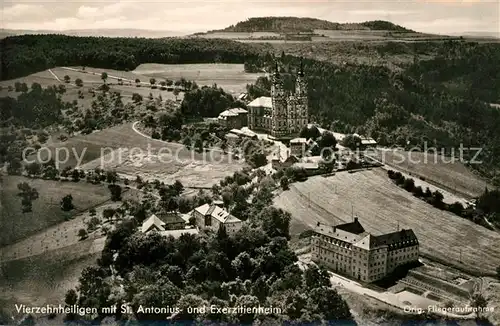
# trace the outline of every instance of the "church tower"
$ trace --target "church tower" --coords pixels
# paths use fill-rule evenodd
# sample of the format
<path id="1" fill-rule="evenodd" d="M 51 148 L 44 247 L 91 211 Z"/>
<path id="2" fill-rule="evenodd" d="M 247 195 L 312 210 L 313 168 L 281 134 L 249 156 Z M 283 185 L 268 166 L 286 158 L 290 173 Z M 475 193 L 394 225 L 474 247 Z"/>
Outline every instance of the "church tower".
<path id="1" fill-rule="evenodd" d="M 279 71 L 278 62 L 275 62 L 275 70 L 272 76 L 271 99 L 272 97 L 272 128 L 271 132 L 272 136 L 276 137 L 280 137 L 286 135 L 288 131 L 287 120 L 287 100 L 284 88 L 282 79 Z"/>
<path id="2" fill-rule="evenodd" d="M 295 93 L 296 103 L 294 113 L 294 122 L 293 120 L 294 129 L 299 131 L 306 127 L 308 123 L 308 115 L 309 117 L 308 108 L 308 95 L 307 84 L 304 72 L 303 62 L 301 58 L 300 67 L 297 75 L 295 89 Z"/>

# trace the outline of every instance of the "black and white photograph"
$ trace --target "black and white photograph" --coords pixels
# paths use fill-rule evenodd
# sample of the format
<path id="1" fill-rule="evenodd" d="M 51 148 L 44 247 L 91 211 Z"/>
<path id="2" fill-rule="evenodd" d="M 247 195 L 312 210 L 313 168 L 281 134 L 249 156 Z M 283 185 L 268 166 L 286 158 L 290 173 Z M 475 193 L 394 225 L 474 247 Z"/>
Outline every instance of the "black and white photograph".
<path id="1" fill-rule="evenodd" d="M 85 325 L 131 326 L 136 325 L 276 325 L 391 326 L 416 325 L 500 326 L 500 2 L 496 0 L 248 0 L 1 0 L 0 23 L 0 325 L 18 326 Z"/>

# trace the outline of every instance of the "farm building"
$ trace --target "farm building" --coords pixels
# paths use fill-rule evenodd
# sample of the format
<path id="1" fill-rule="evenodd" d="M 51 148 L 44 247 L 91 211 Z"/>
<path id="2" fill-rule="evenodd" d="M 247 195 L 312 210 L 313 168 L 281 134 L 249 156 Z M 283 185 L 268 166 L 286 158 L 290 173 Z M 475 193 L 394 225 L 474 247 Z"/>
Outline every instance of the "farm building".
<path id="1" fill-rule="evenodd" d="M 219 114 L 218 118 L 218 122 L 222 125 L 228 128 L 233 129 L 239 129 L 247 125 L 248 118 L 247 117 L 247 111 L 241 108 L 233 108 L 224 111 Z"/>
<path id="2" fill-rule="evenodd" d="M 368 283 L 381 279 L 393 271 L 399 266 L 418 261 L 419 255 L 419 243 L 415 234 L 411 229 L 394 232 L 377 236 L 367 233 L 356 217 L 353 222 L 329 227 L 318 222 L 312 242 L 312 260 L 326 266 L 334 271 Z"/>
<path id="3" fill-rule="evenodd" d="M 178 214 L 172 214 L 168 216 L 164 216 L 164 220 L 160 218 L 154 214 L 147 219 L 143 223 L 141 227 L 141 232 L 147 234 L 151 232 L 157 232 L 164 236 L 174 236 L 172 237 L 177 238 L 184 234 L 198 234 L 198 229 L 194 228 L 186 228 L 186 221 Z"/>
<path id="4" fill-rule="evenodd" d="M 300 160 L 297 156 L 292 155 L 283 160 L 283 161 L 276 157 L 275 157 L 271 160 L 272 166 L 272 168 L 277 170 L 287 168 L 301 161 Z"/>
<path id="5" fill-rule="evenodd" d="M 153 214 L 147 219 L 143 223 L 141 229 L 142 233 L 147 233 L 153 230 L 158 231 L 173 230 L 180 229 L 184 229 L 186 225 L 186 221 L 177 213 L 167 213 L 165 214 L 159 214 L 159 216 Z"/>
<path id="6" fill-rule="evenodd" d="M 257 135 L 253 132 L 250 130 L 244 128 L 240 129 L 238 129 L 234 128 L 236 129 L 231 129 L 229 132 L 238 136 L 241 138 L 247 138 L 256 139 L 257 137 Z"/>
<path id="7" fill-rule="evenodd" d="M 291 155 L 296 155 L 294 156 L 300 157 L 304 156 L 306 150 L 307 140 L 306 138 L 295 138 L 291 140 L 290 141 L 290 149 Z"/>
<path id="8" fill-rule="evenodd" d="M 319 164 L 316 162 L 300 162 L 293 164 L 292 167 L 297 168 L 304 169 L 306 172 L 308 176 L 314 175 L 318 173 L 319 169 Z"/>
<path id="9" fill-rule="evenodd" d="M 353 134 L 353 136 L 359 137 L 361 141 L 361 147 L 364 148 L 376 147 L 377 143 L 373 138 L 369 137 L 362 136 L 358 134 Z"/>
<path id="10" fill-rule="evenodd" d="M 225 136 L 227 143 L 233 146 L 236 145 L 237 141 L 241 138 L 240 137 L 232 133 L 227 133 Z"/>
<path id="11" fill-rule="evenodd" d="M 211 205 L 205 204 L 198 207 L 193 210 L 192 215 L 196 220 L 198 226 L 204 229 L 209 229 L 217 231 L 221 225 L 224 225 L 228 234 L 232 234 L 236 232 L 240 229 L 242 225 L 242 221 L 237 218 L 229 213 L 225 210 L 217 205 L 213 204 Z"/>

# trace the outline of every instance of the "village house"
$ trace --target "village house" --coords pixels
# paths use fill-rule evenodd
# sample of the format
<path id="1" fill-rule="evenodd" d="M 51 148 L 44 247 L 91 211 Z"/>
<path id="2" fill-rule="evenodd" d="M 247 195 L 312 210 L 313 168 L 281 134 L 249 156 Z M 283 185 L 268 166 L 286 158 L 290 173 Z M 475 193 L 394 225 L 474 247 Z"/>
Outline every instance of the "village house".
<path id="1" fill-rule="evenodd" d="M 419 255 L 419 243 L 415 234 L 411 229 L 375 236 L 365 231 L 356 217 L 353 222 L 334 226 L 328 226 L 318 223 L 312 241 L 312 261 L 325 266 L 333 271 L 367 283 L 373 282 L 383 278 L 400 266 L 418 261 Z"/>
<path id="2" fill-rule="evenodd" d="M 234 108 L 223 111 L 219 114 L 218 119 L 218 123 L 230 129 L 239 129 L 246 126 L 248 121 L 247 114 L 247 110 L 240 108 Z"/>
<path id="3" fill-rule="evenodd" d="M 272 168 L 276 170 L 288 168 L 297 163 L 301 161 L 300 160 L 299 158 L 293 155 L 289 155 L 285 160 L 282 160 L 276 156 L 273 157 L 271 161 L 272 167 Z"/>
<path id="4" fill-rule="evenodd" d="M 242 226 L 242 221 L 235 217 L 219 206 L 214 204 L 205 204 L 198 207 L 193 210 L 192 215 L 196 220 L 196 224 L 203 229 L 210 229 L 216 232 L 222 224 L 224 226 L 228 234 L 233 234 L 237 232 Z"/>
<path id="5" fill-rule="evenodd" d="M 227 133 L 225 136 L 225 138 L 228 144 L 232 146 L 235 146 L 240 138 L 239 136 L 233 133 Z"/>
<path id="6" fill-rule="evenodd" d="M 195 228 L 190 228 L 186 226 L 186 222 L 179 214 L 175 213 L 169 214 L 160 214 L 161 218 L 154 214 L 153 214 L 147 219 L 143 222 L 140 229 L 142 233 L 147 234 L 153 232 L 157 232 L 164 236 L 172 236 L 176 238 L 185 233 L 192 234 L 197 234 L 199 231 Z"/>
<path id="7" fill-rule="evenodd" d="M 307 175 L 310 176 L 314 175 L 318 173 L 320 168 L 318 163 L 316 162 L 297 162 L 292 165 L 293 168 L 305 169 Z"/>

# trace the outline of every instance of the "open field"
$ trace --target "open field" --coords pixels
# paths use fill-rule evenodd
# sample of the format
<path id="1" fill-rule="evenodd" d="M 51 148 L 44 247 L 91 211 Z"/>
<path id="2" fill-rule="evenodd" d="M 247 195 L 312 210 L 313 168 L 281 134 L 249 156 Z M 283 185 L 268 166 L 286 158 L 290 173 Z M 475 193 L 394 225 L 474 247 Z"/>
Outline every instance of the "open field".
<path id="1" fill-rule="evenodd" d="M 0 296 L 1 308 L 11 314 L 16 315 L 15 304 L 25 304 L 29 306 L 42 306 L 47 304 L 56 305 L 60 303 L 64 303 L 64 295 L 70 289 L 76 287 L 83 268 L 93 265 L 100 254 L 94 250 L 95 244 L 93 240 L 88 240 L 72 246 L 25 259 L 7 262 L 0 266 Z"/>
<path id="2" fill-rule="evenodd" d="M 115 151 L 105 151 L 101 158 L 88 162 L 81 167 L 85 169 L 92 169 L 102 165 L 106 169 L 113 169 L 124 176 L 134 177 L 139 175 L 147 180 L 159 179 L 164 182 L 169 183 L 179 180 L 186 186 L 204 186 L 208 187 L 236 171 L 241 170 L 244 166 L 241 162 L 219 152 L 209 152 L 199 153 L 187 149 L 184 145 L 151 139 L 133 130 L 132 125 L 128 124 L 103 131 L 102 140 L 108 140 L 112 138 L 104 134 L 112 130 L 119 134 L 123 133 L 123 137 L 118 137 L 122 141 L 121 145 L 113 144 Z M 99 133 L 94 133 L 97 137 Z"/>
<path id="3" fill-rule="evenodd" d="M 388 150 L 380 150 L 373 156 L 390 166 L 394 166 L 403 171 L 408 172 L 415 178 L 422 177 L 427 181 L 434 183 L 452 192 L 457 193 L 470 199 L 478 196 L 484 192 L 485 188 L 493 189 L 496 188 L 475 174 L 463 164 L 457 161 L 450 164 L 451 159 L 440 156 L 441 155 L 428 154 L 421 152 L 407 152 Z M 404 162 L 400 159 L 404 156 Z"/>
<path id="4" fill-rule="evenodd" d="M 243 64 L 141 64 L 132 72 L 141 75 L 148 76 L 147 81 L 151 76 L 158 80 L 167 79 L 179 79 L 182 77 L 188 80 L 194 80 L 197 84 L 211 86 L 215 83 L 226 91 L 237 95 L 246 90 L 246 85 L 255 82 L 257 78 L 264 74 L 250 73 L 245 74 Z"/>
<path id="5" fill-rule="evenodd" d="M 87 210 L 108 200 L 110 196 L 109 190 L 103 186 L 98 186 L 82 182 L 77 183 L 71 182 L 63 182 L 33 179 L 23 177 L 11 176 L 7 176 L 3 178 L 2 192 L 2 209 L 1 213 L 2 225 L 2 230 L 0 238 L 0 246 L 6 245 L 27 237 L 50 226 L 60 223 L 80 212 Z M 40 197 L 32 202 L 33 205 L 32 212 L 26 213 L 22 213 L 21 206 L 21 199 L 18 195 L 17 183 L 26 182 L 37 190 Z M 69 212 L 62 211 L 60 207 L 60 202 L 63 197 L 69 194 L 73 195 L 73 203 L 76 208 Z"/>
<path id="6" fill-rule="evenodd" d="M 492 273 L 500 263 L 500 234 L 444 211 L 435 208 L 395 185 L 387 177 L 386 171 L 381 168 L 353 173 L 342 172 L 330 177 L 313 177 L 302 183 L 295 183 L 275 199 L 276 206 L 288 211 L 292 214 L 291 232 L 296 234 L 321 222 L 333 225 L 350 221 L 352 213 L 359 216 L 360 221 L 368 232 L 378 234 L 396 231 L 398 227 L 402 229 L 412 228 L 420 241 L 421 254 L 473 271 Z M 479 260 L 482 264 L 478 265 Z"/>
<path id="7" fill-rule="evenodd" d="M 166 182 L 181 180 L 185 185 L 196 186 L 209 186 L 228 175 L 242 168 L 243 164 L 220 152 L 199 153 L 189 150 L 182 144 L 165 142 L 148 138 L 134 131 L 131 124 L 124 124 L 86 135 L 81 135 L 71 138 L 65 142 L 56 142 L 47 147 L 51 152 L 47 150 L 40 152 L 41 159 L 45 160 L 49 154 L 55 157 L 58 148 L 62 159 L 66 158 L 63 149 L 67 149 L 70 154 L 69 160 L 60 166 L 77 166 L 78 158 L 82 158 L 80 169 L 92 169 L 99 167 L 106 169 L 115 169 L 117 172 L 134 177 L 138 174 L 147 179 L 157 178 Z"/>
<path id="8" fill-rule="evenodd" d="M 27 257 L 34 256 L 50 251 L 67 247 L 80 242 L 80 238 L 77 236 L 79 229 L 88 229 L 86 224 L 92 217 L 89 211 L 85 211 L 75 216 L 71 219 L 46 228 L 38 232 L 15 243 L 0 248 L 0 257 L 2 262 L 13 260 L 22 259 Z M 116 209 L 120 207 L 123 202 L 116 202 L 108 201 L 103 204 L 95 207 L 96 214 L 95 216 L 101 219 L 102 224 L 110 228 L 115 221 L 111 221 L 103 220 L 102 216 L 105 209 L 109 208 Z M 133 189 L 127 189 L 122 194 L 122 201 L 129 200 L 136 200 L 140 201 L 140 191 Z M 104 237 L 99 227 L 96 231 L 88 234 L 88 239 L 96 239 Z"/>
<path id="9" fill-rule="evenodd" d="M 450 191 L 444 190 L 442 188 L 430 183 L 423 180 L 414 175 L 407 173 L 396 168 L 392 168 L 389 166 L 385 165 L 381 168 L 387 171 L 391 170 L 399 172 L 406 178 L 410 178 L 414 180 L 414 183 L 416 187 L 420 186 L 424 192 L 428 187 L 431 192 L 440 191 L 443 195 L 443 202 L 448 204 L 452 204 L 456 202 L 461 203 L 464 207 L 468 207 L 469 201 L 467 199 Z"/>

